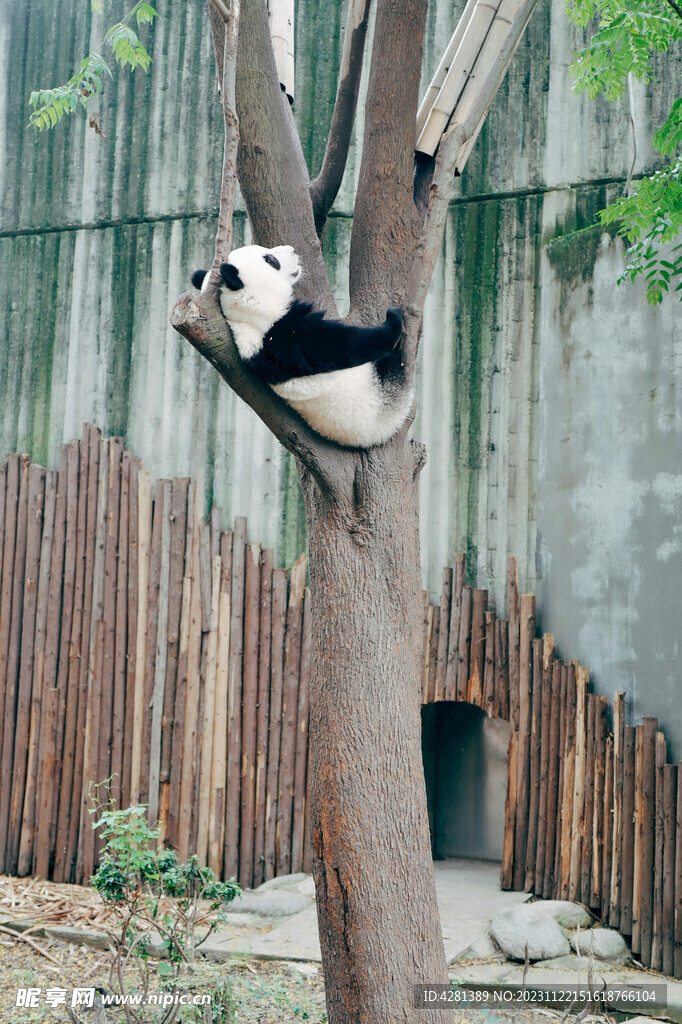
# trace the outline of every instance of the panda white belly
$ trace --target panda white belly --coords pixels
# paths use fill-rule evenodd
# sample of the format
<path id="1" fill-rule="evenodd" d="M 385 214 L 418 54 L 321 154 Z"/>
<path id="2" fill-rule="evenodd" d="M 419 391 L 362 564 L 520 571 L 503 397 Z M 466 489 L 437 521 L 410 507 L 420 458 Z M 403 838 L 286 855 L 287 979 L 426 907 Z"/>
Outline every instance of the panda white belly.
<path id="1" fill-rule="evenodd" d="M 297 378 L 272 386 L 274 391 L 296 410 L 316 431 L 342 445 L 352 447 L 368 447 L 386 442 L 399 428 L 408 414 L 412 401 L 412 389 L 392 395 L 383 388 L 377 376 L 373 363 L 369 362 L 356 367 Z"/>

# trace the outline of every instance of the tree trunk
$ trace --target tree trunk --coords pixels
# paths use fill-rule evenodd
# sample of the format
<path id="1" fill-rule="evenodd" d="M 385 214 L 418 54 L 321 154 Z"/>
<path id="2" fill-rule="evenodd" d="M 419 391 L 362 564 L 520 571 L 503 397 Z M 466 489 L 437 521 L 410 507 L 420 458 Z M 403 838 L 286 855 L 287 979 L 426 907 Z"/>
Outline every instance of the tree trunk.
<path id="1" fill-rule="evenodd" d="M 421 748 L 420 697 L 421 627 L 417 597 L 421 592 L 418 531 L 417 478 L 421 459 L 401 435 L 383 447 L 357 453 L 351 504 L 342 506 L 322 491 L 304 468 L 300 472 L 308 518 L 311 590 L 314 594 L 312 645 L 313 671 L 309 743 L 310 816 L 322 956 L 330 1024 L 394 1024 L 422 1020 L 424 1011 L 412 1008 L 415 983 L 446 983 L 447 976 L 432 870 L 429 832 Z M 433 1024 L 452 1020 L 449 1010 L 429 1012 Z"/>

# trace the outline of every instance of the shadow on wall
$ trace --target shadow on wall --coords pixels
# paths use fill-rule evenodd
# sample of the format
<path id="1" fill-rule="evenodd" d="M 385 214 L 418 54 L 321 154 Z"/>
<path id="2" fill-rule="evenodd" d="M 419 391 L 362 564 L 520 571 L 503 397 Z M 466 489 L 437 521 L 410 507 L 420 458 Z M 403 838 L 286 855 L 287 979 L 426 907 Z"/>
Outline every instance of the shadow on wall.
<path id="1" fill-rule="evenodd" d="M 480 708 L 461 702 L 440 702 L 422 706 L 422 746 L 433 857 L 437 859 L 457 857 L 501 861 L 503 848 L 509 723 L 498 719 L 490 719 Z"/>

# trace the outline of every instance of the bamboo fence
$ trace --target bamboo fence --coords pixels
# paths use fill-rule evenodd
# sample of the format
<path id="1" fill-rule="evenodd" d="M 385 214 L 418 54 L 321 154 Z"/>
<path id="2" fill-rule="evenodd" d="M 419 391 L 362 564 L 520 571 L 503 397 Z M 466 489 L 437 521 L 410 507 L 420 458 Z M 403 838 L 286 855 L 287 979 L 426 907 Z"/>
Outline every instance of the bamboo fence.
<path id="1" fill-rule="evenodd" d="M 48 471 L 15 454 L 0 465 L 0 872 L 87 883 L 98 862 L 99 844 L 93 825 L 93 787 L 107 778 L 120 806 L 144 802 L 164 841 L 184 858 L 194 852 L 221 877 L 236 876 L 245 887 L 311 867 L 306 815 L 311 610 L 303 555 L 288 571 L 274 566 L 273 553 L 249 541 L 244 517 L 223 532 L 219 509 L 201 518 L 201 485 L 184 478 L 155 482 L 118 438 L 103 438 L 97 428 L 85 426 L 82 439 L 63 446 L 58 471 Z M 432 605 L 424 591 L 421 702 L 466 701 L 511 724 L 501 887 L 582 902 L 629 937 L 635 954 L 644 965 L 682 978 L 682 773 L 667 761 L 666 741 L 654 718 L 627 725 L 625 694 L 617 693 L 609 716 L 606 698 L 590 691 L 587 668 L 557 658 L 552 635 L 536 637 L 534 596 L 519 595 L 515 559 L 509 560 L 506 620 L 489 608 L 487 591 L 467 586 L 464 556 L 444 569 L 440 605 Z"/>

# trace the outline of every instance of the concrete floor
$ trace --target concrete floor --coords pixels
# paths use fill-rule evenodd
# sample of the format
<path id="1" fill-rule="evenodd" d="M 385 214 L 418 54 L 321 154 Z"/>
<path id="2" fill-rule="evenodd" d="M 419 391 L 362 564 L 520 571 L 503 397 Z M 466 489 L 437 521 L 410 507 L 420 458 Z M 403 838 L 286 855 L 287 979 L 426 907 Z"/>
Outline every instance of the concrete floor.
<path id="1" fill-rule="evenodd" d="M 485 934 L 492 918 L 502 910 L 527 900 L 528 894 L 501 891 L 499 884 L 499 863 L 465 860 L 434 861 L 434 870 L 447 962 L 451 962 L 459 956 L 474 942 Z M 230 915 L 230 920 L 201 948 L 209 959 L 219 961 L 231 953 L 250 953 L 256 956 L 309 961 L 320 960 L 320 952 L 315 904 L 311 899 L 310 907 L 275 924 L 264 922 L 255 915 Z"/>

